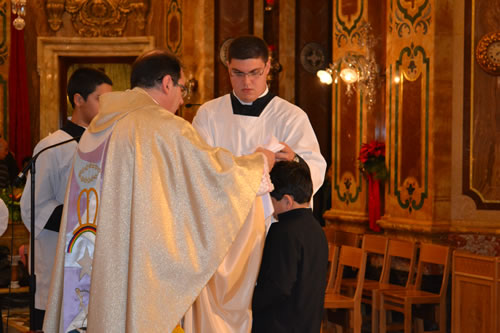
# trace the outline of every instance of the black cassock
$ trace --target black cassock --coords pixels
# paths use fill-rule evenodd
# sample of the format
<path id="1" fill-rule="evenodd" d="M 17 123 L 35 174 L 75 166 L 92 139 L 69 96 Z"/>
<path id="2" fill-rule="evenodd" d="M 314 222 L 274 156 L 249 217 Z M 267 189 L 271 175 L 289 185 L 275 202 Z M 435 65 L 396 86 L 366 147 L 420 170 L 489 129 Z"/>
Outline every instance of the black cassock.
<path id="1" fill-rule="evenodd" d="M 319 332 L 322 318 L 328 259 L 328 246 L 326 238 L 320 225 L 315 219 L 310 208 L 301 208 L 288 211 L 278 215 L 278 222 L 272 224 L 266 239 L 261 266 L 252 302 L 253 318 L 253 325 L 252 332 L 260 333 L 267 332 Z"/>

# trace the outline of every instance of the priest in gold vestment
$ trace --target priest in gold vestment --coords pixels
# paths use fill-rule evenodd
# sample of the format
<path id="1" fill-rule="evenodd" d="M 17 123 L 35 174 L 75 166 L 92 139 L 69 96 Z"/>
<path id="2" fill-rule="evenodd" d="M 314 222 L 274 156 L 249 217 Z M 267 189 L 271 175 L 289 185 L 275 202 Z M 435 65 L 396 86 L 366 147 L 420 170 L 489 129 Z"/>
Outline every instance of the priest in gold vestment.
<path id="1" fill-rule="evenodd" d="M 263 206 L 258 196 L 273 190 L 267 173 L 274 163 L 274 154 L 266 150 L 243 157 L 235 157 L 226 150 L 206 145 L 189 123 L 174 114 L 183 101 L 184 77 L 178 58 L 156 49 L 140 57 L 133 65 L 131 81 L 132 90 L 106 94 L 101 97 L 100 110 L 81 139 L 68 184 L 58 246 L 44 326 L 44 332 L 79 332 L 85 329 L 90 332 L 172 332 L 203 289 L 210 288 L 209 279 L 217 286 L 235 285 L 228 277 L 220 276 L 213 282 L 214 274 L 233 247 L 239 256 L 246 251 L 245 243 L 249 237 L 259 244 L 253 251 L 261 251 L 263 228 L 251 221 L 264 221 Z M 258 271 L 260 252 L 248 264 Z M 223 301 L 231 300 L 232 294 L 222 296 Z M 257 229 L 258 236 L 250 236 Z M 235 264 L 229 258 L 225 262 Z"/>

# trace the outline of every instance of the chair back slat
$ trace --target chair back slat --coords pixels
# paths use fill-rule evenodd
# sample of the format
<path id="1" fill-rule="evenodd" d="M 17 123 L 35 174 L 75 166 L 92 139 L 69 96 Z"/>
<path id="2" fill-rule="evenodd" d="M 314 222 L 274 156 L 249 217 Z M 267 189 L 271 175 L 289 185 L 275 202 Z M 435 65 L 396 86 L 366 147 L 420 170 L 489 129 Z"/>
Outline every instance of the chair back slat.
<path id="1" fill-rule="evenodd" d="M 363 236 L 363 241 L 362 248 L 366 251 L 370 253 L 374 253 L 382 255 L 385 255 L 387 251 L 388 242 L 388 238 L 384 236 L 367 234 Z"/>
<path id="2" fill-rule="evenodd" d="M 401 240 L 395 239 L 390 239 L 388 243 L 388 252 L 386 258 L 386 262 L 384 265 L 387 269 L 383 273 L 381 280 L 384 284 L 389 282 L 390 274 L 392 263 L 392 258 L 400 258 L 409 260 L 409 269 L 407 278 L 405 286 L 407 288 L 413 281 L 415 270 L 415 264 L 417 248 L 416 243 L 412 241 Z"/>
<path id="3" fill-rule="evenodd" d="M 449 252 L 449 247 L 445 246 L 427 243 L 421 243 L 420 249 L 419 262 L 426 263 L 430 263 L 444 266 L 448 258 Z"/>
<path id="4" fill-rule="evenodd" d="M 388 254 L 389 256 L 394 257 L 398 257 L 402 258 L 409 259 L 411 260 L 415 255 L 416 250 L 416 246 L 415 242 L 395 239 L 390 239 L 389 241 Z"/>
<path id="5" fill-rule="evenodd" d="M 344 245 L 344 246 L 341 247 L 340 253 L 339 264 L 350 267 L 360 269 L 362 264 L 361 259 L 361 258 L 364 252 L 362 249 Z"/>
<path id="6" fill-rule="evenodd" d="M 354 247 L 359 247 L 360 240 L 361 238 L 359 234 L 337 230 L 335 233 L 335 244 L 339 246 L 346 245 Z"/>

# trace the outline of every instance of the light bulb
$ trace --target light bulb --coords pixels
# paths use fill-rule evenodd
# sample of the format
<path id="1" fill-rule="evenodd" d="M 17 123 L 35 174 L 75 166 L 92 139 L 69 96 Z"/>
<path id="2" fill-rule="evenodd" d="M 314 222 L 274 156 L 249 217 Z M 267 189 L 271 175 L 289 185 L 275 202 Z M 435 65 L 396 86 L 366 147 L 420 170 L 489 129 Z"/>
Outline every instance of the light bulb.
<path id="1" fill-rule="evenodd" d="M 333 81 L 332 76 L 330 72 L 326 70 L 319 70 L 317 73 L 317 77 L 319 78 L 322 83 L 330 85 L 332 82 Z"/>
<path id="2" fill-rule="evenodd" d="M 359 76 L 357 71 L 351 68 L 343 68 L 340 73 L 340 78 L 341 76 L 342 80 L 348 84 L 350 84 L 354 83 L 358 80 Z"/>

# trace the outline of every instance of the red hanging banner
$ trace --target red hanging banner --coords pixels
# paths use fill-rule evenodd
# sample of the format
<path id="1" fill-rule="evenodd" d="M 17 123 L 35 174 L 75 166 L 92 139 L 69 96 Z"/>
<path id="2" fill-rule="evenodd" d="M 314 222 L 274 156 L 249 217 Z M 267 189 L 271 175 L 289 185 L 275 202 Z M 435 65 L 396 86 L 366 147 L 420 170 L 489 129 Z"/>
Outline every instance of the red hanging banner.
<path id="1" fill-rule="evenodd" d="M 380 226 L 376 223 L 378 219 L 380 219 L 381 215 L 381 211 L 380 188 L 380 181 L 375 178 L 373 174 L 368 174 L 368 201 L 369 223 L 369 227 L 374 231 L 379 232 L 381 231 Z"/>
<path id="2" fill-rule="evenodd" d="M 8 99 L 9 121 L 9 148 L 13 153 L 19 167 L 21 167 L 21 161 L 26 157 L 30 157 L 32 152 L 31 143 L 30 118 L 29 112 L 27 76 L 26 58 L 24 40 L 24 30 L 17 30 L 11 25 L 11 34 L 9 56 Z M 12 15 L 11 21 L 12 23 L 15 15 Z"/>

